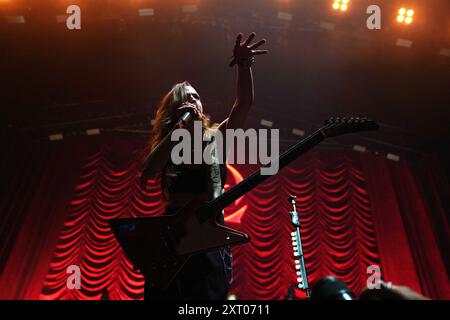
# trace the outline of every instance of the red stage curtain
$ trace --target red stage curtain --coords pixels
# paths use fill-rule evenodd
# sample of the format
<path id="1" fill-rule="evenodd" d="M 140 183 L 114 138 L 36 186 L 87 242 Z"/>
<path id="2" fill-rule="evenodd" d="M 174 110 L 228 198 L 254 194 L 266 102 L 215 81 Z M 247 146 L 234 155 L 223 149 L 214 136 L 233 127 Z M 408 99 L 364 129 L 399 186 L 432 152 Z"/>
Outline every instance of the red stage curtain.
<path id="1" fill-rule="evenodd" d="M 426 207 L 424 196 L 412 174 L 413 170 L 403 161 L 394 162 L 365 155 L 363 161 L 368 179 L 379 241 L 382 263 L 385 267 L 384 274 L 386 278 L 397 283 L 406 283 L 413 289 L 431 297 L 450 297 L 448 274 L 444 264 L 445 250 L 439 250 L 439 235 L 448 232 L 448 223 L 440 211 L 436 214 L 440 215 L 442 226 L 433 226 L 433 213 Z M 428 188 L 435 188 L 434 184 L 430 183 Z M 428 171 L 426 164 L 423 170 Z M 432 194 L 437 198 L 437 193 Z"/>
<path id="2" fill-rule="evenodd" d="M 27 143 L 17 140 L 5 146 L 5 152 L 2 156 L 1 167 L 3 174 L 2 185 L 0 237 L 1 250 L 0 299 L 38 299 L 58 240 L 59 234 L 63 225 L 73 191 L 79 177 L 80 169 L 87 155 L 91 152 L 86 143 L 76 143 L 66 144 L 58 143 L 51 145 L 44 143 Z"/>
<path id="3" fill-rule="evenodd" d="M 283 299 L 296 280 L 290 233 L 292 229 L 289 214 L 290 206 L 287 200 L 289 194 L 297 195 L 307 267 L 310 283 L 330 273 L 344 280 L 356 293 L 366 285 L 368 265 L 380 265 L 384 280 L 406 285 L 433 298 L 449 298 L 448 279 L 440 249 L 442 235 L 441 228 L 431 224 L 438 218 L 430 213 L 430 208 L 439 207 L 441 197 L 435 194 L 432 203 L 422 198 L 416 175 L 405 162 L 396 163 L 376 156 L 315 150 L 309 153 L 228 208 L 226 214 L 228 225 L 251 235 L 251 243 L 233 248 L 234 260 L 234 280 L 231 292 L 241 299 Z M 53 209 L 53 214 L 35 215 L 36 210 L 29 211 L 34 217 L 20 229 L 21 238 L 15 243 L 30 242 L 48 256 L 21 250 L 22 245 L 16 244 L 7 261 L 8 270 L 24 268 L 25 263 L 39 266 L 36 270 L 48 270 L 44 280 L 39 272 L 25 280 L 24 276 L 6 276 L 4 271 L 0 282 L 7 292 L 5 298 L 76 299 L 141 299 L 143 292 L 143 277 L 133 270 L 108 228 L 107 221 L 115 217 L 148 216 L 162 213 L 159 187 L 154 183 L 145 194 L 138 187 L 138 163 L 135 156 L 140 145 L 121 140 L 96 149 L 92 146 L 84 151 L 91 155 L 85 159 L 74 190 L 65 194 L 71 198 L 67 211 Z M 81 266 L 81 290 L 66 289 L 67 267 L 72 264 Z M 237 166 L 230 169 L 227 185 L 234 185 L 243 176 L 247 176 L 255 167 Z M 39 202 L 49 181 L 42 181 L 33 201 Z M 65 171 L 52 160 L 55 173 Z M 48 249 L 50 242 L 58 240 L 54 250 Z M 55 175 L 51 180 L 64 180 L 61 176 Z M 33 229 L 32 220 L 39 232 L 30 233 Z M 295 296 L 304 297 L 298 289 Z M 429 174 L 425 180 L 433 182 Z M 445 215 L 439 218 L 447 223 Z"/>

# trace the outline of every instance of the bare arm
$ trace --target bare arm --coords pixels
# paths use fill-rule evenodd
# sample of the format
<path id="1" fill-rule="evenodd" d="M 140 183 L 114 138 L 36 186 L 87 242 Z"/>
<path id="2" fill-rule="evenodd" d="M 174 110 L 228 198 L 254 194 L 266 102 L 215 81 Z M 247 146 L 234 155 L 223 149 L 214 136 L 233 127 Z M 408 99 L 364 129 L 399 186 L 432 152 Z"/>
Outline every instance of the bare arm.
<path id="1" fill-rule="evenodd" d="M 160 174 L 170 158 L 171 151 L 177 142 L 178 141 L 171 141 L 172 129 L 158 144 L 150 153 L 145 160 L 142 171 L 140 183 L 142 189 L 146 189 L 147 179 L 156 178 Z M 184 103 L 176 112 L 181 115 L 187 111 L 190 111 L 194 119 L 198 120 L 201 116 L 201 112 L 193 105 L 189 103 Z M 193 122 L 192 120 L 187 123 L 187 129 L 191 129 Z"/>
<path id="2" fill-rule="evenodd" d="M 164 166 L 169 159 L 171 150 L 176 142 L 170 140 L 171 133 L 168 133 L 160 142 L 151 152 L 145 160 L 141 177 L 141 186 L 144 187 L 147 179 L 152 178 L 156 178 L 158 174 L 162 172 Z"/>
<path id="3" fill-rule="evenodd" d="M 219 127 L 222 131 L 227 128 L 231 129 L 244 128 L 247 117 L 254 100 L 254 96 L 253 77 L 250 62 L 254 55 L 267 54 L 268 50 L 254 50 L 265 43 L 265 38 L 250 46 L 250 43 L 256 35 L 253 33 L 241 44 L 242 34 L 238 34 L 234 49 L 234 58 L 230 65 L 237 64 L 237 86 L 236 99 L 234 103 L 229 116 Z"/>
<path id="4" fill-rule="evenodd" d="M 227 128 L 231 129 L 235 129 L 244 127 L 247 117 L 252 105 L 254 100 L 253 79 L 251 67 L 243 66 L 238 66 L 237 87 L 237 95 L 229 116 L 227 124 Z"/>

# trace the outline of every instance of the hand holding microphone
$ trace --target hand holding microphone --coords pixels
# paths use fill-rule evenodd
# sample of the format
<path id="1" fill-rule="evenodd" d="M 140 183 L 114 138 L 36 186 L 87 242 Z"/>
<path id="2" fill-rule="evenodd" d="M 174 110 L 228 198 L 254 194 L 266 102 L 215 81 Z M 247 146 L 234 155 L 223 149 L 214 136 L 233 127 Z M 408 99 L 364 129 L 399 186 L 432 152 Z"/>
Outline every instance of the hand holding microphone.
<path id="1" fill-rule="evenodd" d="M 177 114 L 179 115 L 180 119 L 177 124 L 178 129 L 179 128 L 184 128 L 191 124 L 193 119 L 194 121 L 198 120 L 202 120 L 202 113 L 196 105 L 192 103 L 186 102 L 181 105 L 182 106 L 177 109 Z"/>
<path id="2" fill-rule="evenodd" d="M 193 120 L 201 120 L 203 115 L 201 111 L 197 106 L 197 105 L 189 102 L 185 102 L 176 110 L 176 114 L 179 120 L 173 125 L 171 129 L 166 135 L 153 149 L 151 153 L 147 157 L 144 161 L 142 172 L 141 174 L 140 185 L 143 190 L 146 190 L 147 180 L 150 176 L 154 176 L 156 172 L 160 172 L 162 170 L 162 166 L 156 169 L 154 167 L 153 163 L 166 163 L 166 158 L 162 161 L 158 160 L 154 160 L 154 158 L 162 154 L 170 154 L 171 146 L 171 141 L 170 137 L 174 130 L 181 128 L 185 128 L 189 130 L 193 129 Z M 165 151 L 160 152 L 157 150 L 161 150 L 161 149 Z"/>

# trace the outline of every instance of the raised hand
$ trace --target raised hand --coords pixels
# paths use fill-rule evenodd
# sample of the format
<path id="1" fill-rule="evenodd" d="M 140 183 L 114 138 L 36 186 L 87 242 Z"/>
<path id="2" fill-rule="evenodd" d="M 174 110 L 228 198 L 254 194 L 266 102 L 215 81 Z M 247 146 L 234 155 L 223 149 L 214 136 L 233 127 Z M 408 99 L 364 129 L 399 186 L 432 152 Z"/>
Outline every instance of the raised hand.
<path id="1" fill-rule="evenodd" d="M 243 37 L 242 33 L 238 34 L 235 45 L 233 51 L 233 56 L 231 61 L 229 65 L 231 67 L 242 62 L 251 62 L 254 58 L 254 56 L 258 55 L 267 54 L 269 50 L 255 50 L 266 42 L 265 38 L 253 44 L 250 44 L 256 35 L 253 31 L 249 36 L 244 42 L 241 42 Z"/>

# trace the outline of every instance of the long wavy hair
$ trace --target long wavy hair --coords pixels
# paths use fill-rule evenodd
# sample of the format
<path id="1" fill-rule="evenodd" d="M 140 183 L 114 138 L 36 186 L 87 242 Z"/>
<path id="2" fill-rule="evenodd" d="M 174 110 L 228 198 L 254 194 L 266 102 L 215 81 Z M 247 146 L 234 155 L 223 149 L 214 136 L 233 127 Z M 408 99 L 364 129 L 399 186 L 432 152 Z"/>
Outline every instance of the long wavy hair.
<path id="1" fill-rule="evenodd" d="M 157 109 L 155 121 L 153 126 L 151 140 L 144 152 L 144 157 L 147 157 L 159 143 L 171 130 L 178 120 L 176 110 L 187 100 L 186 87 L 193 86 L 187 81 L 175 84 L 172 88 L 162 99 Z M 209 117 L 205 114 L 203 114 L 202 120 L 204 128 L 209 129 L 216 127 L 218 124 L 212 124 Z"/>

